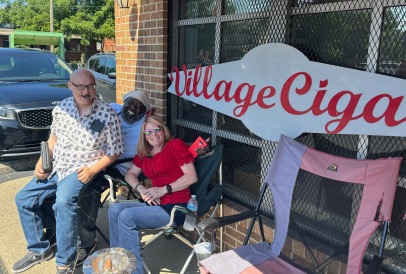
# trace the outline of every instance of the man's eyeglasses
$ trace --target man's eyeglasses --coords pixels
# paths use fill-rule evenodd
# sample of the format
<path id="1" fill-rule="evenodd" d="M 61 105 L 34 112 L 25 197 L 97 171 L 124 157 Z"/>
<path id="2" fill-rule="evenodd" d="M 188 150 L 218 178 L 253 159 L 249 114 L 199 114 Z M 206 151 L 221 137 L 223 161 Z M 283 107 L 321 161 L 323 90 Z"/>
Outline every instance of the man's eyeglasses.
<path id="1" fill-rule="evenodd" d="M 161 126 L 157 126 L 159 127 L 156 127 L 152 130 L 148 130 L 144 131 L 144 134 L 147 136 L 151 135 L 153 132 L 156 133 L 158 133 L 162 131 L 162 127 Z"/>
<path id="2" fill-rule="evenodd" d="M 96 84 L 82 85 L 84 84 L 76 84 L 70 81 L 72 85 L 74 85 L 76 88 L 77 89 L 80 91 L 82 91 L 86 89 L 87 88 L 89 90 L 96 90 Z"/>

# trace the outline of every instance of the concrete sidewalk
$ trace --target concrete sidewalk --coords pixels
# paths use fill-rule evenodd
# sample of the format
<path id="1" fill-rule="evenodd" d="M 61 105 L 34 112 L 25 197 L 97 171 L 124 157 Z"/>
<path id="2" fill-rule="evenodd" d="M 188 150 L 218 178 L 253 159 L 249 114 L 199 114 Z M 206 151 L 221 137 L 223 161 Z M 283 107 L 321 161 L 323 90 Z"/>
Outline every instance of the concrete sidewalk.
<path id="1" fill-rule="evenodd" d="M 12 179 L 5 182 L 0 182 L 0 190 L 1 196 L 0 203 L 0 207 L 2 211 L 2 226 L 0 226 L 0 274 L 11 274 L 13 264 L 27 253 L 26 248 L 26 243 L 20 223 L 14 200 L 16 193 L 31 179 L 31 175 L 20 178 Z M 175 237 L 169 241 L 162 236 L 146 248 L 143 253 L 145 261 L 152 274 L 165 273 L 165 274 L 174 273 L 180 273 L 183 265 L 191 251 L 191 247 L 186 244 Z M 42 274 L 55 273 L 55 257 L 51 260 L 35 266 L 23 273 L 32 274 Z M 101 230 L 108 235 L 107 208 L 100 208 L 97 224 Z M 196 257 L 195 255 L 188 268 L 186 273 L 198 273 Z M 98 235 L 96 250 L 109 247 L 105 241 Z M 152 235 L 143 233 L 143 241 L 146 241 Z M 81 266 L 74 273 L 82 273 Z M 3 166 L 0 161 L 0 175 Z"/>

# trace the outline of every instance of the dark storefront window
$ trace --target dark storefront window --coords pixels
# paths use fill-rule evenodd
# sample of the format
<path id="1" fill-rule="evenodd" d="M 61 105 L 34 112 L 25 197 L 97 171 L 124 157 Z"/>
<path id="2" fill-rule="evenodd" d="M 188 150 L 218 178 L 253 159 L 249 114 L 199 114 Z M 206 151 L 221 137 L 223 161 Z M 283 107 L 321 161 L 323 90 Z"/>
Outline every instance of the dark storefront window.
<path id="1" fill-rule="evenodd" d="M 334 12 L 292 16 L 292 27 L 290 40 L 290 44 L 304 53 L 310 60 L 335 65 L 351 68 L 356 68 L 364 70 L 367 59 L 368 51 L 369 30 L 371 21 L 371 10 L 355 10 L 357 11 Z"/>
<path id="2" fill-rule="evenodd" d="M 378 73 L 395 76 L 401 78 L 406 79 L 406 6 L 397 6 L 399 7 L 386 8 L 384 12 L 384 16 L 381 47 L 379 53 L 379 60 Z"/>
<path id="3" fill-rule="evenodd" d="M 239 60 L 250 50 L 262 44 L 269 43 L 270 41 L 270 18 L 264 18 L 260 19 L 256 19 L 241 21 L 226 22 L 221 26 L 223 27 L 221 49 L 221 63 Z"/>
<path id="4" fill-rule="evenodd" d="M 204 66 L 214 64 L 214 55 L 215 33 L 215 24 L 206 24 L 202 25 L 197 25 L 181 27 L 179 30 L 179 44 L 181 48 L 179 52 L 179 64 L 186 64 L 188 68 L 194 68 L 199 64 Z"/>
<path id="5" fill-rule="evenodd" d="M 341 2 L 352 1 L 350 0 L 294 0 L 293 3 L 293 4 L 295 7 L 309 5 L 323 4 L 332 3 Z"/>
<path id="6" fill-rule="evenodd" d="M 210 17 L 214 16 L 216 7 L 215 2 L 216 1 L 208 0 L 184 0 L 184 4 L 180 6 L 180 19 L 200 18 L 203 17 Z"/>
<path id="7" fill-rule="evenodd" d="M 245 13 L 258 12 L 270 9 L 272 1 L 266 0 L 259 0 L 243 1 L 229 0 L 225 0 L 224 3 L 224 14 L 241 14 Z"/>

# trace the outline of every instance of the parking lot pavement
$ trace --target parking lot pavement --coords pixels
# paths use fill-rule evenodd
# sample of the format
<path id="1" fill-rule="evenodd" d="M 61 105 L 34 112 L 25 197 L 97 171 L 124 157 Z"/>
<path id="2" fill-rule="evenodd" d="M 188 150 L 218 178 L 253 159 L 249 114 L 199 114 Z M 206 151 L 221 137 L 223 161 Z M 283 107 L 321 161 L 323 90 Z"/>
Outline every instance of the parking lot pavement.
<path id="1" fill-rule="evenodd" d="M 11 274 L 13 264 L 26 254 L 26 243 L 20 223 L 14 200 L 16 193 L 31 179 L 33 170 L 25 170 L 27 171 L 12 172 L 6 173 L 9 178 L 18 177 L 4 182 L 0 184 L 0 194 L 1 192 L 0 207 L 2 210 L 2 226 L 0 226 L 0 263 L 0 274 Z M 143 251 L 145 261 L 152 274 L 166 274 L 179 273 L 191 250 L 190 246 L 175 237 L 169 241 L 164 236 L 160 237 Z M 24 272 L 28 274 L 42 274 L 55 273 L 55 257 L 49 261 L 40 264 Z M 100 229 L 108 236 L 108 231 L 107 208 L 100 208 L 97 223 Z M 198 273 L 196 259 L 195 255 L 186 273 Z M 107 243 L 98 235 L 96 250 L 108 247 Z M 144 242 L 153 235 L 143 232 L 142 242 Z M 77 274 L 82 272 L 81 266 L 74 272 Z M 21 176 L 28 173 L 28 171 L 29 176 Z M 0 170 L 3 168 L 0 162 Z M 148 233 L 154 233 L 153 230 Z"/>

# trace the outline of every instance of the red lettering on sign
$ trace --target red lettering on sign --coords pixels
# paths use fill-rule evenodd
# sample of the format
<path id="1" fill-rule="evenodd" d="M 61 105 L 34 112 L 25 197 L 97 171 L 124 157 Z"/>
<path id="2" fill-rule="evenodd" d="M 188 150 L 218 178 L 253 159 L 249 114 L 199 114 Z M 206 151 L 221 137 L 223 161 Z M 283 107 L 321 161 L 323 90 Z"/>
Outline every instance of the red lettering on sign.
<path id="1" fill-rule="evenodd" d="M 319 116 L 323 114 L 327 114 L 333 119 L 327 122 L 325 126 L 325 132 L 332 134 L 339 134 L 352 121 L 362 118 L 368 123 L 376 123 L 383 119 L 385 123 L 388 127 L 394 127 L 406 121 L 406 117 L 395 118 L 403 101 L 404 95 L 394 98 L 388 94 L 380 94 L 365 102 L 365 106 L 361 106 L 363 93 L 355 93 L 349 90 L 331 91 L 336 92 L 327 103 L 325 102 L 328 89 L 328 79 L 319 81 L 318 89 L 312 89 L 313 80 L 310 74 L 306 72 L 297 72 L 289 77 L 282 86 L 280 93 L 280 103 L 284 111 L 292 115 L 304 115 L 311 112 L 315 116 Z M 204 77 L 202 84 L 202 68 L 199 64 L 194 71 L 187 72 L 185 65 L 182 65 L 183 76 L 177 67 L 172 68 L 170 76 L 170 80 L 174 82 L 174 87 L 176 95 L 181 96 L 186 92 L 186 96 L 193 96 L 197 98 L 202 95 L 206 99 L 213 97 L 217 101 L 223 101 L 227 103 L 234 101 L 237 105 L 233 111 L 234 117 L 241 117 L 246 114 L 250 107 L 256 105 L 263 109 L 269 109 L 275 106 L 278 101 L 276 100 L 269 102 L 267 100 L 276 96 L 277 92 L 274 86 L 269 85 L 260 88 L 256 96 L 257 85 L 245 82 L 236 86 L 233 81 L 221 80 L 211 86 L 215 86 L 212 91 L 208 90 L 212 77 L 212 66 L 205 67 Z M 386 99 L 387 101 L 387 106 L 385 110 L 377 116 L 373 113 L 380 101 Z M 301 96 L 313 96 L 312 104 L 306 107 L 302 104 Z M 180 77 L 184 77 L 184 86 L 181 88 L 181 79 Z M 309 92 L 312 90 L 317 90 L 314 95 Z M 202 90 L 197 90 L 200 84 Z M 356 113 L 357 108 L 361 113 Z M 323 110 L 322 105 L 326 106 Z"/>

